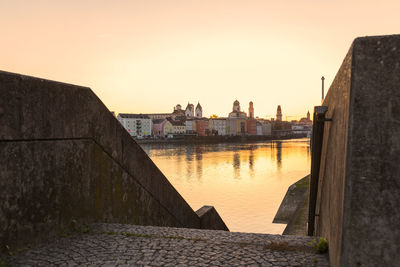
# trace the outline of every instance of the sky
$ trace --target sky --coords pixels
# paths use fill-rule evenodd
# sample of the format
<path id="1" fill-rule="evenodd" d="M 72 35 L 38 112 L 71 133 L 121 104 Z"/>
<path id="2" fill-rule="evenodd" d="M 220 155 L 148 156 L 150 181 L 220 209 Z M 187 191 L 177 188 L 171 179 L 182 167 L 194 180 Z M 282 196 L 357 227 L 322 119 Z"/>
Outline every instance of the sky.
<path id="1" fill-rule="evenodd" d="M 321 76 L 325 76 L 325 88 L 331 84 L 352 42 L 356 37 L 400 33 L 400 1 L 283 0 L 275 1 L 263 0 L 111 0 L 78 0 L 61 1 L 53 0 L 0 0 L 0 70 L 13 72 L 90 87 L 109 109 L 118 113 L 147 113 L 172 112 L 174 106 L 180 104 L 185 108 L 188 102 L 202 105 L 204 116 L 217 115 L 225 118 L 231 110 L 234 100 L 240 101 L 242 109 L 247 112 L 249 100 L 254 102 L 255 115 L 261 118 L 275 117 L 278 104 L 282 106 L 283 119 L 292 120 L 303 116 L 321 102 Z"/>

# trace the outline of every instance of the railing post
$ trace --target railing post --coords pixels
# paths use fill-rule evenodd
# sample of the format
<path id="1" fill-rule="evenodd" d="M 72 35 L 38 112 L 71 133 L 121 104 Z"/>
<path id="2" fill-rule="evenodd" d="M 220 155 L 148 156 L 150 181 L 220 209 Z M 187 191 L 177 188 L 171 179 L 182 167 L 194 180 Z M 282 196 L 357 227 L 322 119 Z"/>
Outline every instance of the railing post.
<path id="1" fill-rule="evenodd" d="M 309 207 L 308 230 L 308 236 L 314 236 L 316 202 L 317 198 L 318 184 L 320 167 L 322 146 L 323 140 L 324 124 L 325 120 L 326 122 L 325 115 L 328 109 L 326 106 L 314 106 L 313 123 L 311 145 L 311 171 L 310 184 Z"/>

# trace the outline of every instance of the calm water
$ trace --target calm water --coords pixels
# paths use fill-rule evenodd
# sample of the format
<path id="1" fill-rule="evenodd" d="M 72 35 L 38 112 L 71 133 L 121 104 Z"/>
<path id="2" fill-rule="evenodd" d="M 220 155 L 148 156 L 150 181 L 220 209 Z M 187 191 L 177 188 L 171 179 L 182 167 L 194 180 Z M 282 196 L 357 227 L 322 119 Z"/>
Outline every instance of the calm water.
<path id="1" fill-rule="evenodd" d="M 289 186 L 310 172 L 310 152 L 308 138 L 282 141 L 272 141 L 257 143 L 241 143 L 219 144 L 191 145 L 156 144 L 142 144 L 141 146 L 178 191 L 195 211 L 204 205 L 211 205 L 215 207 L 231 231 L 240 232 L 251 232 L 280 234 L 286 226 L 282 224 L 273 224 L 272 221 Z"/>

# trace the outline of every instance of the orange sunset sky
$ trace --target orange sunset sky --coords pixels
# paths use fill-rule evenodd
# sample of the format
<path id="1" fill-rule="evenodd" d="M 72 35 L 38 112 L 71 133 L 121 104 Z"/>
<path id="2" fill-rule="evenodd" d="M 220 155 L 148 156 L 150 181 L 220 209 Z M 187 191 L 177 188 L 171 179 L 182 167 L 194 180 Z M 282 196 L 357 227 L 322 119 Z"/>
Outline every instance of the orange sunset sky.
<path id="1" fill-rule="evenodd" d="M 254 102 L 255 115 L 263 118 L 275 116 L 277 104 L 282 106 L 283 118 L 289 120 L 303 116 L 316 105 L 320 104 L 321 94 L 321 75 L 325 76 L 326 88 L 330 85 L 353 39 L 358 36 L 392 34 L 400 33 L 400 1 L 340 1 L 282 0 L 278 1 L 234 0 L 152 0 L 132 1 L 116 0 L 110 1 L 0 0 L 0 70 L 14 72 L 91 87 L 111 111 L 135 113 L 171 112 L 174 105 L 180 103 L 184 108 L 188 102 L 196 104 L 200 101 L 205 117 L 214 114 L 225 117 L 231 111 L 233 100 L 238 99 L 246 113 L 250 99 Z"/>

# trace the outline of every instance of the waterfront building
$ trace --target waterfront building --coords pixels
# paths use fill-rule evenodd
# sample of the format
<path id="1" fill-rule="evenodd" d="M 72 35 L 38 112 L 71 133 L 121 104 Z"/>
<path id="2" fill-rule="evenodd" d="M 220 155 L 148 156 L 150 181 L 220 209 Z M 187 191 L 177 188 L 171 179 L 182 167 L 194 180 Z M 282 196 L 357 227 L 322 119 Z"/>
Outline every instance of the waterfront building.
<path id="1" fill-rule="evenodd" d="M 215 133 L 218 135 L 226 135 L 227 133 L 227 118 L 210 118 L 209 121 L 209 127 L 210 131 Z"/>
<path id="2" fill-rule="evenodd" d="M 263 135 L 262 128 L 262 124 L 258 121 L 257 120 L 256 127 L 256 131 L 258 136 L 262 136 Z"/>
<path id="3" fill-rule="evenodd" d="M 118 120 L 129 133 L 132 136 L 137 137 L 150 136 L 152 133 L 152 121 L 149 117 L 149 116 L 142 114 L 132 114 L 120 113 L 117 117 Z"/>
<path id="4" fill-rule="evenodd" d="M 272 123 L 270 121 L 266 120 L 259 120 L 259 123 L 261 123 L 262 131 L 262 135 L 267 136 L 271 136 L 272 134 Z"/>
<path id="5" fill-rule="evenodd" d="M 257 135 L 257 120 L 253 119 L 248 119 L 246 124 L 247 130 L 247 134 L 250 135 Z"/>
<path id="6" fill-rule="evenodd" d="M 198 119 L 195 121 L 196 125 L 196 131 L 199 137 L 200 136 L 204 136 L 209 135 L 209 123 L 208 119 Z"/>
<path id="7" fill-rule="evenodd" d="M 160 137 L 164 137 L 165 135 L 164 130 L 164 126 L 167 121 L 166 119 L 155 119 L 153 120 L 152 121 L 152 132 L 153 136 Z"/>
<path id="8" fill-rule="evenodd" d="M 170 134 L 173 134 L 174 131 L 173 126 L 169 120 L 166 120 L 166 124 L 165 122 L 163 129 L 164 133 L 164 137 L 166 137 Z"/>
<path id="9" fill-rule="evenodd" d="M 305 124 L 299 123 L 291 125 L 292 133 L 297 134 L 310 134 L 312 129 L 312 125 Z"/>
<path id="10" fill-rule="evenodd" d="M 254 119 L 254 110 L 253 103 L 251 100 L 249 103 L 249 119 L 248 117 L 246 128 L 248 136 L 249 135 L 257 135 L 257 120 Z"/>
<path id="11" fill-rule="evenodd" d="M 249 119 L 254 119 L 254 110 L 253 103 L 251 100 L 249 103 Z"/>
<path id="12" fill-rule="evenodd" d="M 227 121 L 228 135 L 246 135 L 247 121 L 245 118 L 228 118 Z"/>
<path id="13" fill-rule="evenodd" d="M 229 113 L 227 121 L 228 134 L 231 135 L 245 135 L 247 130 L 247 128 L 246 113 L 241 111 L 240 108 L 240 104 L 238 100 L 235 100 L 233 104 L 232 112 Z"/>
<path id="14" fill-rule="evenodd" d="M 280 122 L 281 120 L 282 122 L 282 114 L 281 107 L 279 104 L 277 108 L 276 121 Z"/>
<path id="15" fill-rule="evenodd" d="M 185 122 L 183 121 L 168 119 L 167 119 L 172 126 L 172 129 L 171 134 L 176 135 L 182 135 L 186 133 L 186 129 Z"/>
<path id="16" fill-rule="evenodd" d="M 188 101 L 188 104 L 185 110 L 185 116 L 188 117 L 194 117 L 194 105 L 189 103 Z"/>
<path id="17" fill-rule="evenodd" d="M 186 129 L 186 133 L 189 134 L 195 134 L 196 132 L 196 120 L 194 119 L 186 119 L 185 123 Z"/>
<path id="18" fill-rule="evenodd" d="M 201 103 L 198 103 L 195 110 L 196 118 L 202 118 L 203 114 L 202 112 L 202 108 L 200 104 Z"/>
<path id="19" fill-rule="evenodd" d="M 168 119 L 159 119 L 153 120 L 153 135 L 157 137 L 166 137 L 171 134 L 175 134 L 180 131 L 183 131 L 176 125 L 174 126 L 170 118 Z"/>

